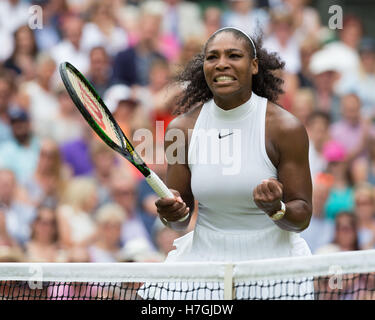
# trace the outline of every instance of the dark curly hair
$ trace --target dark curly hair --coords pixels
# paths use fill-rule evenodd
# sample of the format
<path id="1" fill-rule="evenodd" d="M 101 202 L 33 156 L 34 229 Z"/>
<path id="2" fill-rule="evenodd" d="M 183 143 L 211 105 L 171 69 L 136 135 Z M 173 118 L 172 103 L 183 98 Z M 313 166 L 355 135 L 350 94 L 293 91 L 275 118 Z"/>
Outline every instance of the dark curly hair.
<path id="1" fill-rule="evenodd" d="M 205 52 L 208 45 L 220 32 L 231 32 L 236 38 L 245 40 L 251 55 L 254 58 L 254 52 L 253 45 L 248 36 L 241 31 L 234 28 L 224 28 L 213 34 L 207 41 L 201 53 L 197 54 L 176 77 L 176 82 L 181 84 L 184 89 L 179 97 L 175 114 L 181 114 L 186 112 L 193 107 L 206 102 L 211 99 L 213 95 L 206 82 L 203 67 L 205 56 Z M 278 70 L 282 70 L 285 64 L 276 53 L 268 53 L 262 46 L 262 37 L 258 36 L 253 40 L 256 50 L 256 57 L 258 60 L 258 73 L 253 76 L 252 90 L 258 95 L 266 98 L 272 102 L 276 102 L 279 95 L 283 93 L 282 87 L 283 81 L 276 73 Z"/>

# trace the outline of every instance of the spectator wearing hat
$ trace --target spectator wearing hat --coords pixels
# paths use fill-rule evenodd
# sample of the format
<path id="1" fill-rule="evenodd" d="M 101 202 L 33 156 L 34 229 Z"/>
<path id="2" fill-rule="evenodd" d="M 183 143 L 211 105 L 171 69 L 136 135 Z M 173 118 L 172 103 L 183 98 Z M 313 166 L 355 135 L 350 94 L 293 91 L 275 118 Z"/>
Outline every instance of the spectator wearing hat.
<path id="1" fill-rule="evenodd" d="M 324 207 L 325 214 L 325 218 L 329 219 L 332 221 L 340 211 L 352 211 L 354 207 L 354 194 L 352 180 L 347 160 L 347 151 L 340 143 L 334 140 L 330 140 L 323 146 L 323 155 L 328 164 L 327 167 L 326 173 L 332 175 L 333 181 L 327 200 Z"/>
<path id="2" fill-rule="evenodd" d="M 15 173 L 17 180 L 22 184 L 29 180 L 32 176 L 35 170 L 39 156 L 39 150 L 40 148 L 39 141 L 33 134 L 29 116 L 27 112 L 18 108 L 12 108 L 9 112 L 9 116 L 13 138 L 12 140 L 0 144 L 0 167 L 11 169 Z"/>
<path id="3" fill-rule="evenodd" d="M 313 53 L 309 61 L 309 69 L 312 81 L 316 108 L 321 111 L 327 112 L 330 116 L 332 121 L 334 122 L 340 119 L 340 98 L 335 90 L 335 86 L 341 74 L 337 65 L 337 60 L 326 48 Z"/>
<path id="4" fill-rule="evenodd" d="M 347 84 L 350 79 L 357 76 L 360 66 L 360 60 L 358 52 L 360 41 L 363 35 L 363 24 L 359 17 L 352 15 L 344 16 L 343 23 L 343 27 L 338 30 L 338 40 L 325 45 L 324 50 L 326 50 L 331 59 L 336 64 L 337 70 L 341 75 L 336 84 L 336 92 L 340 95 L 347 93 Z"/>
<path id="5" fill-rule="evenodd" d="M 115 84 L 106 91 L 104 95 L 104 101 L 112 114 L 113 114 L 117 122 L 127 137 L 131 139 L 133 131 L 132 127 L 137 120 L 136 117 L 138 115 L 137 111 L 138 105 L 138 101 L 130 87 L 126 85 L 122 84 Z"/>

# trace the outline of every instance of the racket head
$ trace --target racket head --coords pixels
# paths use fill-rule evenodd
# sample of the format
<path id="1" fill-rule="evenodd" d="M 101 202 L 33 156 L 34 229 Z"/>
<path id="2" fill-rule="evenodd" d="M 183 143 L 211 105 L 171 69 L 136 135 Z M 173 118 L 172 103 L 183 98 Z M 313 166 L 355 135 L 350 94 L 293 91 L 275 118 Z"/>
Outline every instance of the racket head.
<path id="1" fill-rule="evenodd" d="M 133 146 L 124 134 L 111 113 L 108 109 L 98 93 L 88 80 L 72 65 L 68 62 L 62 62 L 59 67 L 60 76 L 72 100 L 82 115 L 91 127 L 106 144 L 114 150 L 121 154 L 129 161 L 146 177 L 150 174 L 149 168 L 135 151 Z"/>

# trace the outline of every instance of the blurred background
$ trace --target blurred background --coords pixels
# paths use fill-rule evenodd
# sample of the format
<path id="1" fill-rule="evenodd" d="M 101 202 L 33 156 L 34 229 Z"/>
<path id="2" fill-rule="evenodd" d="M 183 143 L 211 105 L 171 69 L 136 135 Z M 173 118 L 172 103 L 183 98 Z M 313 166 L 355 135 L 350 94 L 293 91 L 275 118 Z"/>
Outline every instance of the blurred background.
<path id="1" fill-rule="evenodd" d="M 299 118 L 307 130 L 310 142 L 309 158 L 314 187 L 313 198 L 313 215 L 310 227 L 301 233 L 315 254 L 352 250 L 363 250 L 375 247 L 375 23 L 372 18 L 375 2 L 368 0 L 250 0 L 196 1 L 174 0 L 132 1 L 116 0 L 0 0 L 0 261 L 63 262 L 160 262 L 173 247 L 173 241 L 184 234 L 166 228 L 158 221 L 155 204 L 156 196 L 138 172 L 127 162 L 98 139 L 77 111 L 58 75 L 58 65 L 65 60 L 71 62 L 93 83 L 128 137 L 135 137 L 136 130 L 145 128 L 156 133 L 156 121 L 162 121 L 165 129 L 172 119 L 179 88 L 171 82 L 175 74 L 198 52 L 211 34 L 220 27 L 235 26 L 254 36 L 262 36 L 265 48 L 278 54 L 286 63 L 281 75 L 284 80 L 284 94 L 280 96 L 278 103 Z M 150 143 L 155 155 L 163 151 L 163 134 L 155 134 L 152 142 L 133 140 L 133 144 Z M 35 29 L 35 11 L 30 11 L 31 5 L 38 5 L 42 16 L 42 28 Z M 152 169 L 163 178 L 166 171 L 166 164 L 151 164 Z M 334 5 L 342 7 L 342 17 L 328 9 Z M 188 231 L 193 230 L 196 211 Z M 339 29 L 329 28 L 331 22 L 336 23 Z M 152 155 L 145 162 L 156 163 Z"/>

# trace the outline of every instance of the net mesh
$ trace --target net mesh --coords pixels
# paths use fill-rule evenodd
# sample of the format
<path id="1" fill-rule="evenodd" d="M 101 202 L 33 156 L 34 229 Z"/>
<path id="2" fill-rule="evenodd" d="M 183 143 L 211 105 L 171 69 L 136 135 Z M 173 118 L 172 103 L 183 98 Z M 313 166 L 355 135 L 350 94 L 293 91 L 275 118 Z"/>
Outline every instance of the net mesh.
<path id="1" fill-rule="evenodd" d="M 5 300 L 142 300 L 146 299 L 165 300 L 211 300 L 236 299 L 240 300 L 259 299 L 304 299 L 327 300 L 356 300 L 375 299 L 375 249 L 365 251 L 349 252 L 318 256 L 261 260 L 229 264 L 212 262 L 202 263 L 89 263 L 40 263 L 0 263 L 0 299 Z"/>

